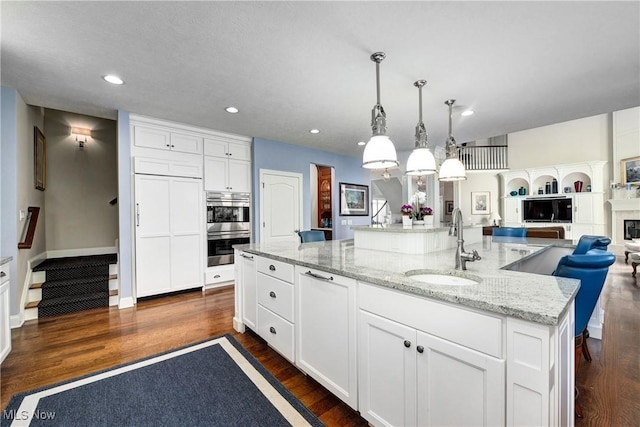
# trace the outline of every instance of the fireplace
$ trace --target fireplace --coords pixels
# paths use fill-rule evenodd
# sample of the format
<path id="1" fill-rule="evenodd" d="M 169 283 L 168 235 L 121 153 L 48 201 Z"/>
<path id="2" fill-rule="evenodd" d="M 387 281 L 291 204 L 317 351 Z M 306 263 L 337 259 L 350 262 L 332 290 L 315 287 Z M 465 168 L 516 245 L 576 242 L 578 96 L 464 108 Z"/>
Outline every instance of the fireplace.
<path id="1" fill-rule="evenodd" d="M 624 227 L 624 240 L 640 239 L 640 219 L 626 219 L 623 221 Z"/>

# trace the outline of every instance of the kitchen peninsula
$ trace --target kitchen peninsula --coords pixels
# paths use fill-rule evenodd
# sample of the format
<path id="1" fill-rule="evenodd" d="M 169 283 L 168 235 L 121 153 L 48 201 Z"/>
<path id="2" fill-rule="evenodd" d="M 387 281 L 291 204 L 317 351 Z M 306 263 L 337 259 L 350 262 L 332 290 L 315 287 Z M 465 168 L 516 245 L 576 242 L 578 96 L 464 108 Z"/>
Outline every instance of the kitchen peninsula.
<path id="1" fill-rule="evenodd" d="M 373 425 L 573 425 L 573 350 L 574 318 L 573 302 L 580 284 L 578 280 L 512 271 L 503 268 L 527 259 L 545 255 L 551 247 L 563 241 L 534 239 L 517 242 L 496 242 L 486 235 L 477 243 L 467 244 L 467 250 L 477 250 L 482 259 L 469 265 L 466 271 L 453 270 L 455 248 L 415 255 L 358 248 L 349 240 L 301 244 L 293 243 L 250 244 L 236 247 L 236 306 L 233 327 L 242 333 L 247 325 L 290 361 L 356 410 Z"/>

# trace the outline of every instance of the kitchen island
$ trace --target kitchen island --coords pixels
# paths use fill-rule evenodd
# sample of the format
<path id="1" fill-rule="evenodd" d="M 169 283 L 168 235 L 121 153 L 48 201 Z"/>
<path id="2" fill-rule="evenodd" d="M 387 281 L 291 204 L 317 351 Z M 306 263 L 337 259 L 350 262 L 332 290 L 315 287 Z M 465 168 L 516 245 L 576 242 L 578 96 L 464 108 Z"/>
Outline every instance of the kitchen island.
<path id="1" fill-rule="evenodd" d="M 576 280 L 507 270 L 503 268 L 528 258 L 544 255 L 550 245 L 567 244 L 572 242 L 536 240 L 517 242 L 495 242 L 488 235 L 479 243 L 466 245 L 468 250 L 477 250 L 483 260 L 467 264 L 467 271 L 453 270 L 455 249 L 413 255 L 356 248 L 351 240 L 302 244 L 292 243 L 253 244 L 236 247 L 236 311 L 233 328 L 242 332 L 247 325 L 299 368 L 314 378 L 356 410 L 373 425 L 519 425 L 523 424 L 564 425 L 573 424 L 573 301 L 580 283 Z"/>

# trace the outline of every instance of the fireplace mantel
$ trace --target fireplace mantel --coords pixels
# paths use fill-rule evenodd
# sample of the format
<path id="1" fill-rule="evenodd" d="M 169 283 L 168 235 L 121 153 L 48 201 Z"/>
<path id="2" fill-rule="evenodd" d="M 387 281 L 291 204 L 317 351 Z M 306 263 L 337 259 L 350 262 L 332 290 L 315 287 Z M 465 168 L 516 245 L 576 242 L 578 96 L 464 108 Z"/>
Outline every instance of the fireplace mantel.
<path id="1" fill-rule="evenodd" d="M 627 199 L 612 199 L 606 200 L 612 205 L 612 211 L 640 211 L 640 198 L 629 198 Z"/>

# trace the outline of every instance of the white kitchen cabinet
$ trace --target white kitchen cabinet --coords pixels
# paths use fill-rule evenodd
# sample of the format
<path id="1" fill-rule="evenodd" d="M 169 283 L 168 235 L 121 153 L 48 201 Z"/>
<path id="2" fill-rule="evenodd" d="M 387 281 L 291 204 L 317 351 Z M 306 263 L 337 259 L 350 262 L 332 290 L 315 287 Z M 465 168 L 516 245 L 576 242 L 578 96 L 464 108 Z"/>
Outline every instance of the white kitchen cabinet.
<path id="1" fill-rule="evenodd" d="M 243 306 L 242 311 L 242 319 L 244 324 L 254 330 L 256 330 L 257 308 L 257 288 L 256 267 L 255 256 L 249 253 L 241 252 L 236 251 L 236 255 L 239 256 L 239 261 L 241 265 L 241 269 L 240 280 L 235 283 L 236 286 L 240 286 L 243 297 L 240 302 Z"/>
<path id="2" fill-rule="evenodd" d="M 257 302 L 256 331 L 269 345 L 294 364 L 295 359 L 294 330 L 294 266 L 286 263 L 261 257 L 255 256 L 256 276 L 256 298 Z"/>
<path id="3" fill-rule="evenodd" d="M 503 197 L 503 226 L 508 227 L 521 227 L 523 222 L 521 208 L 522 210 L 522 202 L 523 198 L 515 196 Z"/>
<path id="4" fill-rule="evenodd" d="M 296 365 L 351 407 L 357 409 L 358 402 L 357 398 L 356 329 L 356 280 L 300 266 L 296 266 L 296 299 L 295 308 L 296 344 Z"/>
<path id="5" fill-rule="evenodd" d="M 505 361 L 500 360 L 383 317 L 360 310 L 359 386 L 360 398 L 359 408 L 362 416 L 373 425 L 409 425 L 432 426 L 457 425 L 504 425 L 504 397 Z"/>
<path id="6" fill-rule="evenodd" d="M 202 154 L 203 150 L 203 138 L 194 134 L 176 132 L 160 127 L 154 127 L 134 125 L 134 145 L 140 147 L 174 151 L 179 152 L 197 154 Z"/>
<path id="7" fill-rule="evenodd" d="M 205 186 L 205 191 L 246 192 L 251 192 L 251 161 L 250 163 L 251 149 L 249 143 L 231 142 L 221 139 L 217 139 L 205 138 L 204 142 Z"/>
<path id="8" fill-rule="evenodd" d="M 136 296 L 141 297 L 203 286 L 204 237 L 203 232 L 202 179 L 136 174 L 135 181 Z"/>
<path id="9" fill-rule="evenodd" d="M 10 312 L 9 298 L 10 294 L 10 266 L 9 262 L 4 264 L 0 265 L 0 363 L 4 360 L 11 350 L 11 345 Z"/>

